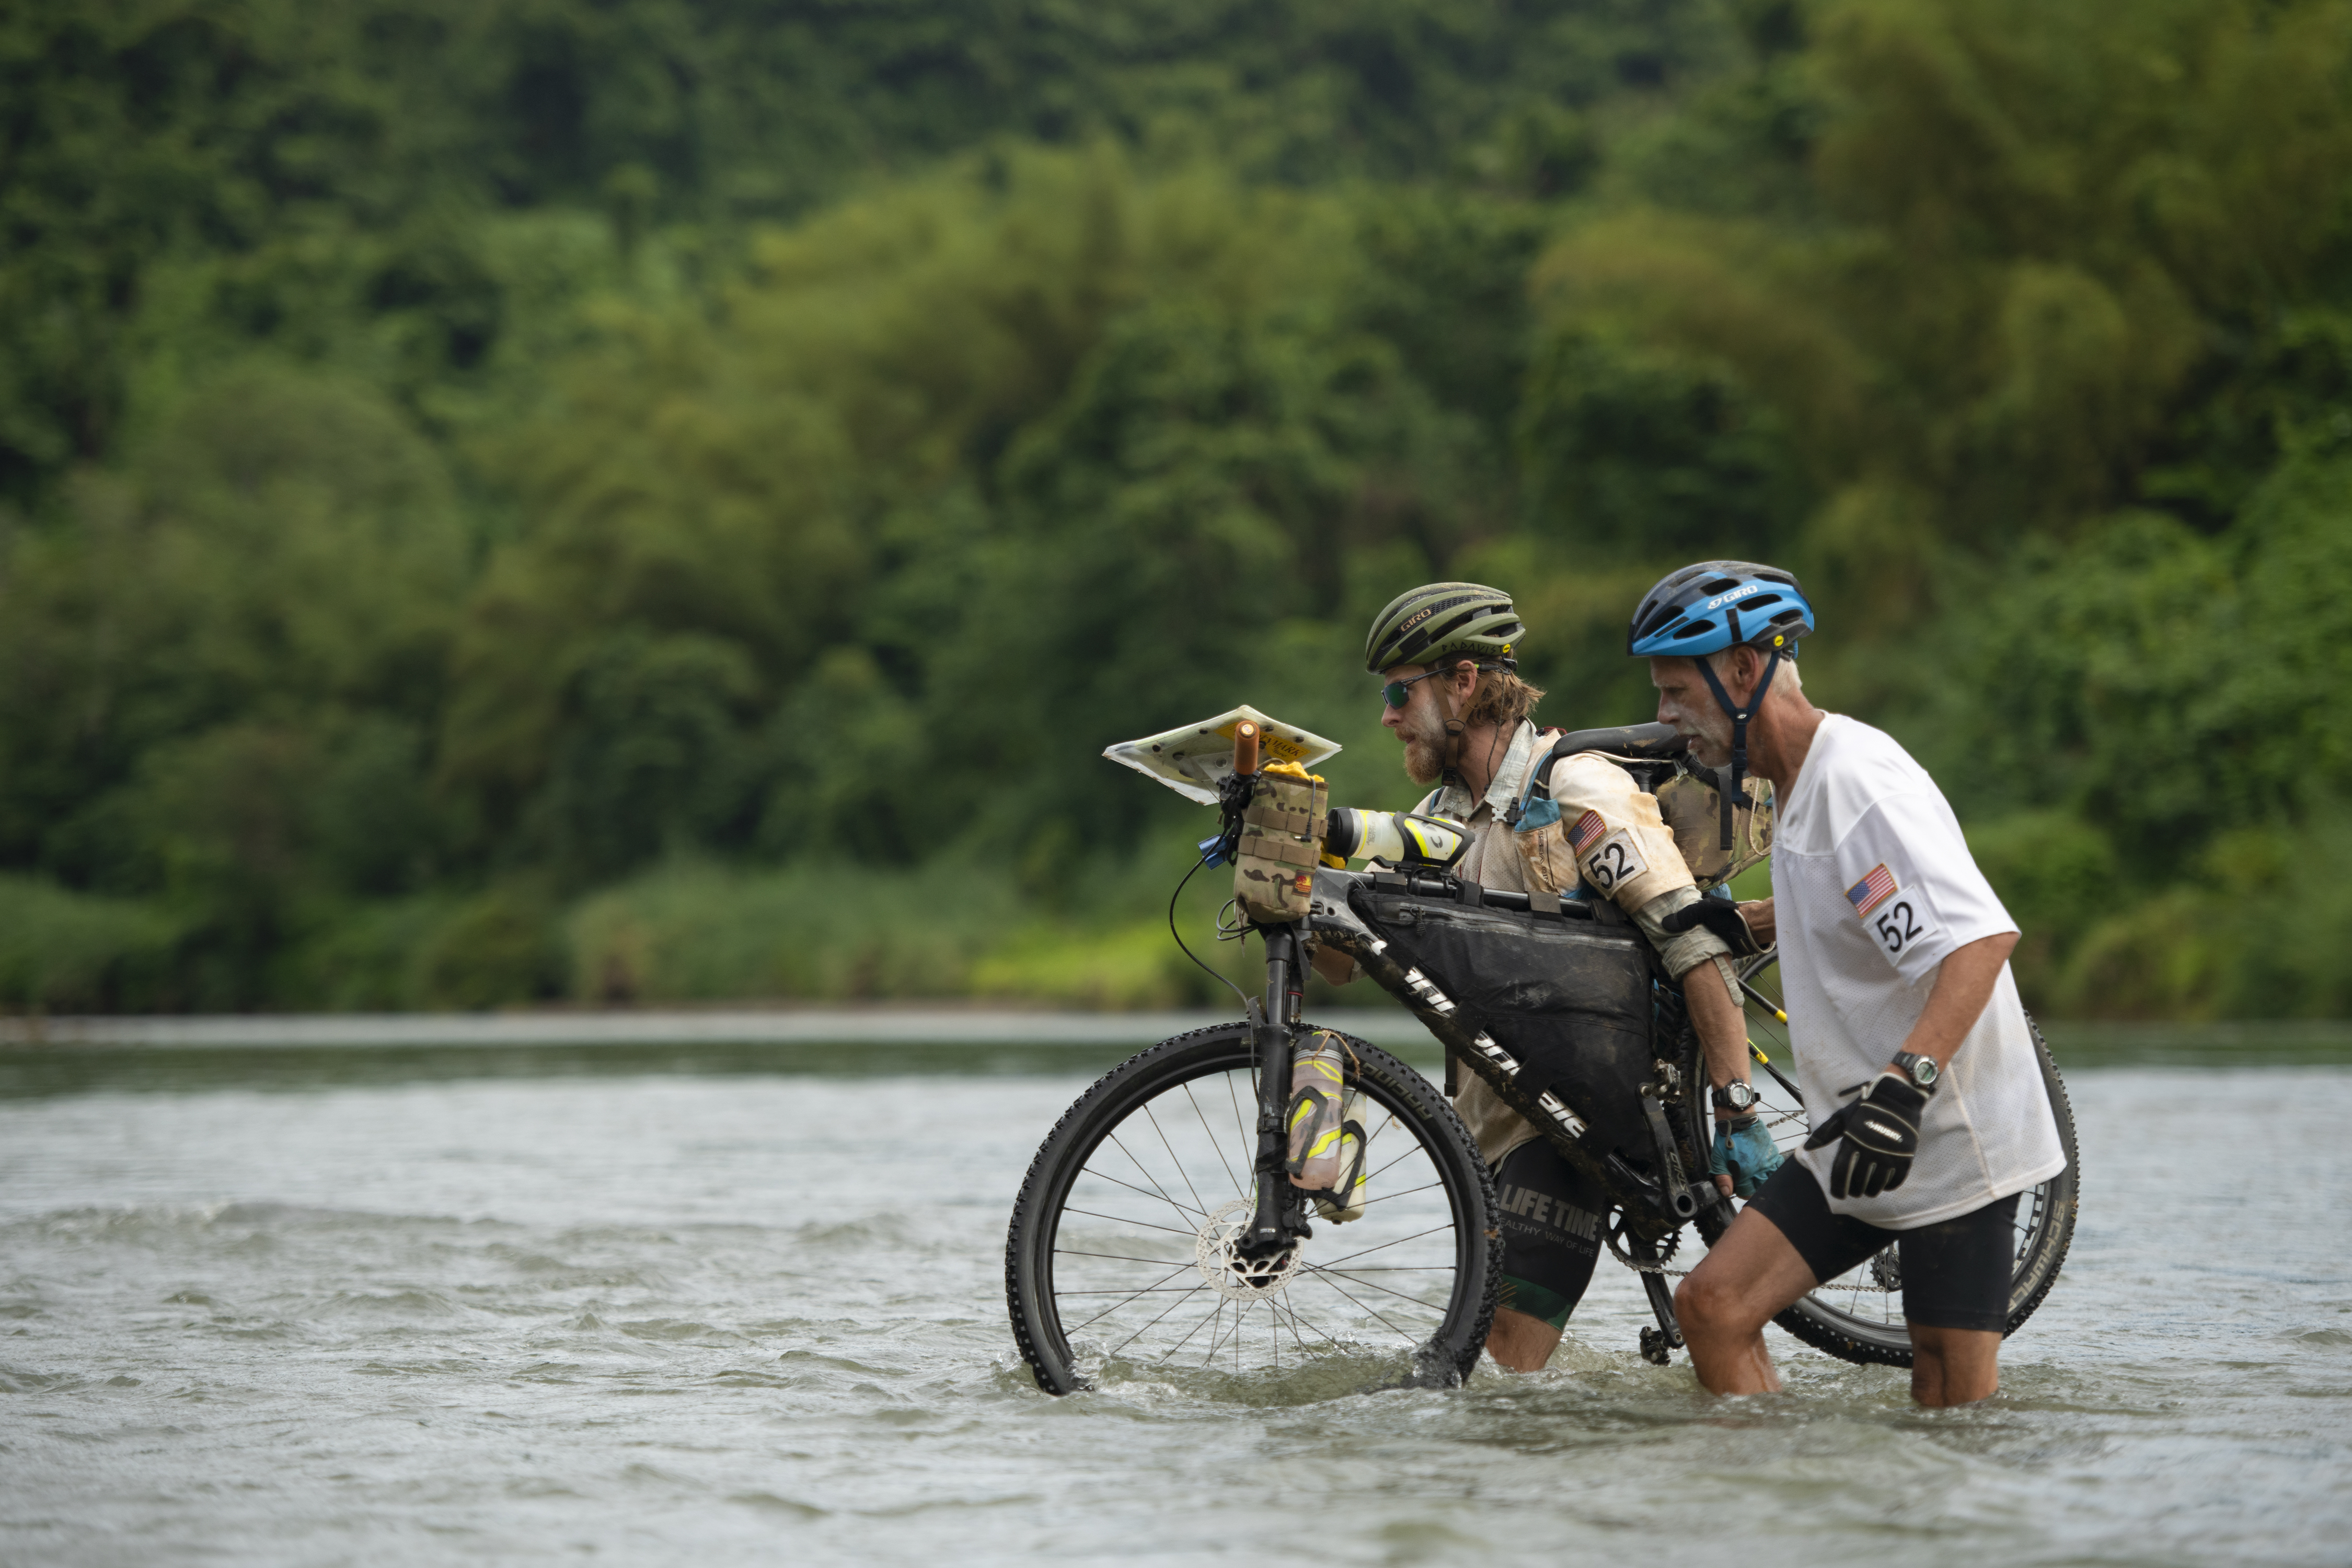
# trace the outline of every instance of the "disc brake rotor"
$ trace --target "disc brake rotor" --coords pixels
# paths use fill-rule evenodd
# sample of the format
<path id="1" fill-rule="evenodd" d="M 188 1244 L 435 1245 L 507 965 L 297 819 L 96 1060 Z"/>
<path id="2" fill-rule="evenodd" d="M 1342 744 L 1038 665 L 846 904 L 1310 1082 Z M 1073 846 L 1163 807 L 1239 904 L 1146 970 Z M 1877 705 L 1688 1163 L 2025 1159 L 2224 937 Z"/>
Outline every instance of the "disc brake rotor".
<path id="1" fill-rule="evenodd" d="M 1195 1245 L 1195 1263 L 1202 1278 L 1223 1299 L 1243 1302 L 1265 1300 L 1284 1290 L 1299 1270 L 1300 1245 L 1296 1238 L 1285 1242 L 1278 1249 L 1256 1258 L 1244 1253 L 1243 1246 L 1256 1206 L 1253 1199 L 1236 1198 L 1217 1208 L 1198 1229 Z"/>

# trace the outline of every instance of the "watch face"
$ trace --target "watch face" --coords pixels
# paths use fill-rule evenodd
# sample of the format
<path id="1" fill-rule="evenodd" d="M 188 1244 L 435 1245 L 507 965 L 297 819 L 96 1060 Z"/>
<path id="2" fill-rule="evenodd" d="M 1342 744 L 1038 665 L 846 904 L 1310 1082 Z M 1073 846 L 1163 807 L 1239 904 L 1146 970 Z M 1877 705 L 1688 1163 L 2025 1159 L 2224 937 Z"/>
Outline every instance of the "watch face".
<path id="1" fill-rule="evenodd" d="M 1938 1078 L 1938 1068 L 1933 1058 L 1926 1056 L 1918 1056 L 1911 1062 L 1909 1074 L 1916 1085 L 1923 1088 L 1932 1085 Z"/>
<path id="2" fill-rule="evenodd" d="M 1752 1086 L 1743 1082 L 1734 1082 L 1726 1086 L 1723 1091 L 1723 1098 L 1726 1103 L 1736 1110 L 1745 1110 L 1756 1102 L 1758 1096 Z"/>

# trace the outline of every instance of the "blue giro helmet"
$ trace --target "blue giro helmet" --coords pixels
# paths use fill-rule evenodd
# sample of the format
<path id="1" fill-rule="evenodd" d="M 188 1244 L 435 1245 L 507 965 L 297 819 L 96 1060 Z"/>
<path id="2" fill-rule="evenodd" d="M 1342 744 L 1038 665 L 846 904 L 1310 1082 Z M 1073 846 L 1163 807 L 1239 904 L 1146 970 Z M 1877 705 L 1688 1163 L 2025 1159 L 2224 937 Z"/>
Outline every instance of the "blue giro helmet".
<path id="1" fill-rule="evenodd" d="M 1814 628 L 1814 615 L 1794 574 L 1779 568 L 1747 562 L 1712 561 L 1686 566 L 1668 574 L 1649 591 L 1633 615 L 1628 633 L 1628 653 L 1635 657 L 1697 657 L 1747 643 L 1794 656 L 1796 640 Z"/>
<path id="2" fill-rule="evenodd" d="M 1780 569 L 1745 562 L 1714 561 L 1685 566 L 1662 579 L 1641 602 L 1629 626 L 1628 650 L 1634 657 L 1693 657 L 1715 700 L 1733 722 L 1728 784 L 1720 792 L 1721 848 L 1728 852 L 1734 847 L 1734 798 L 1741 795 L 1748 770 L 1748 725 L 1763 703 L 1780 659 L 1795 656 L 1797 640 L 1814 627 L 1814 616 L 1794 574 Z M 1704 655 L 1750 644 L 1767 655 L 1761 674 L 1744 703 L 1735 703 Z"/>

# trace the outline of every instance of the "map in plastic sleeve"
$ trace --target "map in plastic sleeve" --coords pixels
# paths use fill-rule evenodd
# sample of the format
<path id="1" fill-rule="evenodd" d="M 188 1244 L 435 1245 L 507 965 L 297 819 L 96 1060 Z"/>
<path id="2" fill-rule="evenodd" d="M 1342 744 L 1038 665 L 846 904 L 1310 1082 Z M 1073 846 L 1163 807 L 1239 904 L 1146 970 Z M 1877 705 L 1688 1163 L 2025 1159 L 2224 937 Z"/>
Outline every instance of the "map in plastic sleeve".
<path id="1" fill-rule="evenodd" d="M 1232 773 L 1234 733 L 1240 721 L 1252 721 L 1261 729 L 1261 759 L 1273 763 L 1294 763 L 1309 769 L 1342 750 L 1339 744 L 1295 726 L 1285 724 L 1245 704 L 1218 717 L 1105 748 L 1104 757 L 1152 777 L 1188 798 L 1202 804 L 1216 804 L 1220 784 Z"/>

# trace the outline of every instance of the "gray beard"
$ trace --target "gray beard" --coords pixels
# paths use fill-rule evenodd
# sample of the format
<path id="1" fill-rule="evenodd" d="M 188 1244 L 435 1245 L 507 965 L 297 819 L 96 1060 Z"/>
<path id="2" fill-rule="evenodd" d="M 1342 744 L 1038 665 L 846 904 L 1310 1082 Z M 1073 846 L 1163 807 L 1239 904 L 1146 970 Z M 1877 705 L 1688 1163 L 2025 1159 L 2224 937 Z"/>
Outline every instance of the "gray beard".
<path id="1" fill-rule="evenodd" d="M 1732 723 L 1729 716 L 1722 712 L 1718 707 L 1713 714 L 1693 718 L 1677 730 L 1692 741 L 1691 755 L 1704 766 L 1721 767 L 1729 763 L 1732 746 Z M 1721 760 L 1708 761 L 1710 754 Z"/>

